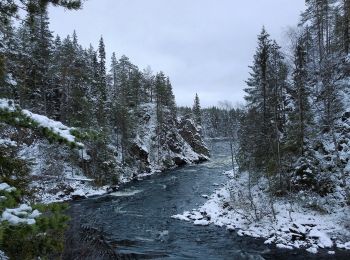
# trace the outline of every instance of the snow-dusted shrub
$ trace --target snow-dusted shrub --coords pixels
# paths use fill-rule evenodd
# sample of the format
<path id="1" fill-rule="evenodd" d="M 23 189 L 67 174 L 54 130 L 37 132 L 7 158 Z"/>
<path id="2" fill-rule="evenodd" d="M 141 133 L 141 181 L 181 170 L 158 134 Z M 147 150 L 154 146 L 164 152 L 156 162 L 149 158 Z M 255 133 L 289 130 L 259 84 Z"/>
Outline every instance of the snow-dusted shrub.
<path id="1" fill-rule="evenodd" d="M 251 186 L 241 187 L 238 191 L 236 186 L 230 187 L 230 205 L 233 211 L 243 216 L 248 222 L 252 223 L 266 217 L 270 217 L 272 221 L 274 216 L 274 212 L 273 205 L 271 200 L 268 196 L 266 179 L 260 177 L 259 181 L 249 185 Z M 257 184 L 260 182 L 260 185 Z"/>
<path id="2" fill-rule="evenodd" d="M 2 249 L 10 259 L 59 259 L 64 247 L 64 232 L 66 227 L 66 223 L 68 219 L 63 213 L 66 208 L 66 205 L 52 204 L 47 206 L 38 205 L 33 208 L 33 212 L 41 212 L 41 215 L 36 214 L 35 223 L 14 225 L 7 221 L 0 223 L 0 242 Z"/>
<path id="3" fill-rule="evenodd" d="M 24 193 L 27 194 L 31 194 L 28 188 L 29 178 L 29 168 L 26 161 L 25 161 L 16 157 L 16 149 L 13 147 L 0 147 L 0 164 L 1 170 L 0 183 L 4 182 L 10 185 L 16 187 Z"/>
<path id="4" fill-rule="evenodd" d="M 327 170 L 327 166 L 325 170 L 325 166 L 321 164 L 325 164 L 320 159 L 315 156 L 310 155 L 301 157 L 299 159 L 295 164 L 295 168 L 292 174 L 291 181 L 291 190 L 296 192 L 304 190 L 310 190 L 318 193 L 323 196 L 333 192 L 335 187 L 334 183 L 330 178 L 332 173 L 331 169 Z"/>

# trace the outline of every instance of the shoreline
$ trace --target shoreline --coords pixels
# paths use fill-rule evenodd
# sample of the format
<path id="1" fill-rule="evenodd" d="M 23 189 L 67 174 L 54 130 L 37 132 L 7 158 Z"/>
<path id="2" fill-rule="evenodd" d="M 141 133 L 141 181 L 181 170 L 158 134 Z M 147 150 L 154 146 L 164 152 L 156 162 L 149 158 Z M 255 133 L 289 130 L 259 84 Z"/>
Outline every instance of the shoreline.
<path id="1" fill-rule="evenodd" d="M 279 199 L 274 201 L 274 206 L 276 213 L 276 220 L 269 216 L 266 203 L 259 206 L 257 200 L 263 200 L 266 195 L 261 191 L 254 190 L 255 194 L 254 200 L 262 214 L 265 213 L 259 220 L 253 220 L 253 213 L 247 210 L 248 205 L 238 205 L 243 202 L 239 199 L 232 203 L 232 193 L 237 195 L 241 189 L 244 189 L 244 175 L 238 179 L 233 179 L 232 171 L 223 173 L 231 178 L 229 182 L 215 191 L 212 195 L 201 195 L 208 200 L 196 210 L 186 211 L 181 214 L 173 215 L 172 218 L 193 223 L 194 225 L 203 226 L 207 226 L 213 224 L 220 227 L 224 227 L 229 231 L 235 232 L 240 236 L 247 236 L 264 240 L 264 244 L 274 246 L 279 249 L 292 250 L 302 250 L 312 254 L 316 254 L 326 251 L 330 257 L 343 249 L 350 257 L 350 231 L 344 228 L 346 218 L 350 213 L 350 209 L 347 207 L 342 208 L 334 206 L 335 211 L 329 214 L 322 214 L 313 210 L 304 208 L 296 203 L 292 208 L 285 199 Z M 238 197 L 244 198 L 244 194 L 239 194 Z"/>

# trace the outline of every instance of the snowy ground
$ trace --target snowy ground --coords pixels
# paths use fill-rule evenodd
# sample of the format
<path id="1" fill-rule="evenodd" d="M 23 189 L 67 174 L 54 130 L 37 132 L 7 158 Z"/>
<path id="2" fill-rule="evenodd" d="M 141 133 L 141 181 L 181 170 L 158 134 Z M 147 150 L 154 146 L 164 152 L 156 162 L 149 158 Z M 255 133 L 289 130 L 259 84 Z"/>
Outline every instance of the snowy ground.
<path id="1" fill-rule="evenodd" d="M 205 225 L 214 224 L 218 226 L 225 227 L 229 230 L 236 230 L 238 235 L 243 236 L 249 236 L 257 238 L 264 238 L 266 244 L 274 244 L 279 248 L 287 249 L 302 248 L 311 253 L 317 253 L 320 248 L 329 250 L 328 254 L 334 254 L 334 248 L 345 249 L 350 250 L 350 219 L 349 221 L 350 210 L 348 206 L 334 205 L 331 197 L 325 198 L 324 201 L 330 204 L 328 212 L 321 212 L 313 208 L 310 203 L 311 198 L 309 194 L 301 194 L 297 200 L 282 199 L 271 201 L 264 191 L 264 183 L 259 182 L 259 185 L 252 186 L 251 201 L 249 198 L 247 183 L 248 174 L 243 174 L 239 178 L 233 179 L 232 172 L 226 172 L 232 178 L 228 184 L 221 188 L 211 195 L 206 203 L 198 209 L 190 212 L 188 211 L 181 214 L 172 216 L 173 218 L 186 221 L 190 221 L 197 225 Z M 272 207 L 274 210 L 276 217 L 274 220 Z"/>

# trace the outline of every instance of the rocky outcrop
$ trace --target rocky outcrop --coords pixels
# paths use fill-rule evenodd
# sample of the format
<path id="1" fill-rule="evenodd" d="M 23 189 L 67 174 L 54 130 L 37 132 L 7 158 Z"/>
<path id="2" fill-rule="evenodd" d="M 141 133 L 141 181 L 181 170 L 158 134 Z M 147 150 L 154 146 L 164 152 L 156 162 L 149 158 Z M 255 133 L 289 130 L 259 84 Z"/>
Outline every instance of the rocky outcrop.
<path id="1" fill-rule="evenodd" d="M 198 129 L 190 118 L 180 119 L 178 123 L 174 118 L 172 112 L 167 110 L 163 110 L 163 120 L 167 122 L 160 126 L 157 120 L 157 116 L 155 104 L 146 104 L 139 108 L 138 122 L 137 123 L 138 127 L 135 141 L 131 147 L 130 152 L 135 160 L 140 163 L 139 171 L 148 172 L 154 170 L 163 170 L 177 166 L 181 166 L 190 163 L 195 163 L 208 160 L 209 156 L 209 151 L 203 141 Z"/>
<path id="2" fill-rule="evenodd" d="M 194 122 L 193 121 L 189 116 L 185 116 L 185 117 L 181 119 L 178 126 L 180 135 L 181 135 L 186 142 L 190 145 L 194 152 L 195 152 L 200 155 L 204 159 L 209 157 L 210 155 L 209 150 L 206 146 L 200 134 L 200 130 L 196 127 Z"/>

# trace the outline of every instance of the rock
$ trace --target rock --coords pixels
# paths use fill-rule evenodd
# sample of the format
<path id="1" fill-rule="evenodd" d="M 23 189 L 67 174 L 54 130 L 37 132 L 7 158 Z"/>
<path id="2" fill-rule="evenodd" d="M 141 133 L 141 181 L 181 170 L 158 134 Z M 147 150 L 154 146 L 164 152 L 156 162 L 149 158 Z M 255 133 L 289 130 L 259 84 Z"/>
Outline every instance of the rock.
<path id="1" fill-rule="evenodd" d="M 350 118 L 350 112 L 345 112 L 342 117 L 342 121 L 345 121 Z"/>
<path id="2" fill-rule="evenodd" d="M 88 198 L 84 195 L 80 195 L 76 194 L 74 195 L 72 195 L 71 198 L 74 202 L 75 201 L 84 199 Z"/>
<path id="3" fill-rule="evenodd" d="M 143 162 L 148 162 L 148 152 L 143 148 L 138 145 L 139 144 L 133 143 L 130 149 L 130 152 L 140 160 Z"/>
<path id="4" fill-rule="evenodd" d="M 307 232 L 305 227 L 299 224 L 295 223 L 293 223 L 292 227 L 289 228 L 290 232 L 292 232 L 292 233 L 302 236 L 305 240 L 306 235 L 306 231 Z"/>
<path id="5" fill-rule="evenodd" d="M 229 207 L 230 205 L 230 203 L 229 202 L 225 202 L 223 205 L 223 209 L 225 209 Z"/>
<path id="6" fill-rule="evenodd" d="M 118 190 L 118 186 L 114 185 L 110 186 L 107 188 L 107 193 L 117 192 L 116 191 Z"/>
<path id="7" fill-rule="evenodd" d="M 292 239 L 292 241 L 301 240 L 305 240 L 306 239 L 305 235 L 300 234 L 296 233 L 291 233 Z"/>
<path id="8" fill-rule="evenodd" d="M 66 186 L 63 192 L 64 192 L 64 195 L 69 195 L 74 192 L 74 188 L 73 188 L 70 186 Z"/>
<path id="9" fill-rule="evenodd" d="M 194 121 L 189 117 L 191 116 L 184 116 L 180 121 L 178 125 L 180 135 L 184 138 L 185 141 L 190 145 L 194 152 L 195 152 L 203 156 L 200 156 L 199 160 L 204 160 L 210 156 L 209 150 L 204 143 L 200 134 L 200 132 L 195 125 Z"/>
<path id="10" fill-rule="evenodd" d="M 175 157 L 173 160 L 176 165 L 179 166 L 183 166 L 187 164 L 185 160 L 184 159 L 179 157 Z"/>

